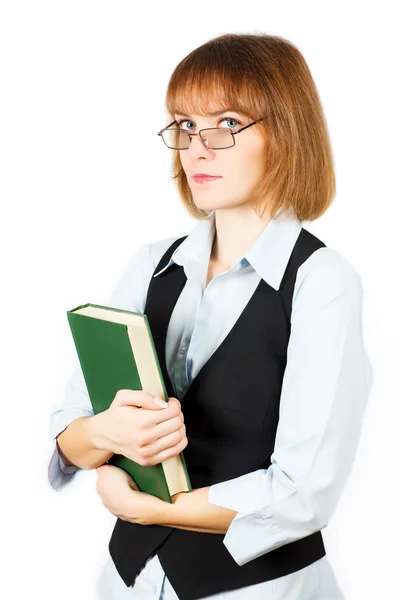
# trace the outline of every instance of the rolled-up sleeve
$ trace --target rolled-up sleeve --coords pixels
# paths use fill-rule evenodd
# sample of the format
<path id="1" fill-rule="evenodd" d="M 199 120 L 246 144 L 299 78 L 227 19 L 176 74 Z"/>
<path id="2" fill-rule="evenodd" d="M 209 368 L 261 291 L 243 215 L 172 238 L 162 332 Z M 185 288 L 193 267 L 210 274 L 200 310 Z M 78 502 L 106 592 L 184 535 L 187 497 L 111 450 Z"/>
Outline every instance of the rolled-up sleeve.
<path id="1" fill-rule="evenodd" d="M 292 303 L 291 330 L 281 394 L 279 419 L 270 467 L 249 473 L 231 480 L 212 485 L 209 491 L 209 502 L 238 512 L 225 535 L 224 544 L 237 563 L 242 565 L 279 547 L 307 536 L 327 526 L 352 469 L 362 428 L 363 417 L 373 380 L 372 368 L 365 349 L 363 339 L 362 307 L 363 289 L 360 277 L 351 264 L 337 253 L 325 248 L 318 256 L 312 257 L 299 268 Z"/>

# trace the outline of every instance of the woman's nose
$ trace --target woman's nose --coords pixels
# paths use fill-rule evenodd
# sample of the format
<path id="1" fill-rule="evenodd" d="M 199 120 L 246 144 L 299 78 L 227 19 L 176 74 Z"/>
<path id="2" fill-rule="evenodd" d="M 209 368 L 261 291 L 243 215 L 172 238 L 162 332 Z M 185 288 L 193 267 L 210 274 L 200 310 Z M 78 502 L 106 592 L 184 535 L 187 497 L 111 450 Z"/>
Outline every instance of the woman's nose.
<path id="1" fill-rule="evenodd" d="M 191 153 L 194 156 L 205 155 L 209 157 L 212 152 L 212 149 L 208 148 L 208 142 L 206 134 L 203 136 L 205 140 L 204 143 L 199 134 L 195 134 L 190 136 L 191 141 L 190 142 L 189 147 L 187 151 Z"/>

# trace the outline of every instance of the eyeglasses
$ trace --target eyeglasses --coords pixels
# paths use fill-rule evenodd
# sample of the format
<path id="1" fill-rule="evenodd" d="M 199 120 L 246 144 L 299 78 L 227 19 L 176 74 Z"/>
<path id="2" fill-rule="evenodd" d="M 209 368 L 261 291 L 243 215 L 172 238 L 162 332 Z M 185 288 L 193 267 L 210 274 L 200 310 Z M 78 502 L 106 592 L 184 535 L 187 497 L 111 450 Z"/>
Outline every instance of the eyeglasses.
<path id="1" fill-rule="evenodd" d="M 261 121 L 266 118 L 264 118 L 249 124 L 235 132 L 225 128 L 207 128 L 201 130 L 196 134 L 184 129 L 170 127 L 178 121 L 175 120 L 157 133 L 158 136 L 161 136 L 166 146 L 171 149 L 178 150 L 188 149 L 191 141 L 191 137 L 199 135 L 206 148 L 215 150 L 228 148 L 235 145 L 235 138 L 234 136 Z"/>

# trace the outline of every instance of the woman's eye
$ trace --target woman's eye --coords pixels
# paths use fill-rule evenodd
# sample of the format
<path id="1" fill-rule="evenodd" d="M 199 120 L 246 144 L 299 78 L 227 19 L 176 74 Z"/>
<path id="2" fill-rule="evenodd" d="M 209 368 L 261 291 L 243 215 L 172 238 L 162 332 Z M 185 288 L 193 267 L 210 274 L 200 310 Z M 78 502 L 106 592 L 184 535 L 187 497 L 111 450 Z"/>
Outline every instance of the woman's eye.
<path id="1" fill-rule="evenodd" d="M 231 118 L 225 118 L 220 121 L 230 121 L 232 123 L 233 121 L 234 125 L 231 127 L 227 127 L 233 129 L 239 125 L 241 123 L 235 119 Z"/>
<path id="2" fill-rule="evenodd" d="M 228 126 L 229 129 L 233 129 L 242 123 L 239 121 L 233 118 L 226 117 L 219 120 L 218 123 L 220 123 L 224 121 L 230 121 L 233 126 Z M 185 123 L 192 124 L 186 128 L 189 130 L 192 130 L 196 128 L 196 127 L 192 121 L 185 119 L 181 119 L 183 120 L 178 121 L 180 128 L 185 129 L 184 125 Z"/>

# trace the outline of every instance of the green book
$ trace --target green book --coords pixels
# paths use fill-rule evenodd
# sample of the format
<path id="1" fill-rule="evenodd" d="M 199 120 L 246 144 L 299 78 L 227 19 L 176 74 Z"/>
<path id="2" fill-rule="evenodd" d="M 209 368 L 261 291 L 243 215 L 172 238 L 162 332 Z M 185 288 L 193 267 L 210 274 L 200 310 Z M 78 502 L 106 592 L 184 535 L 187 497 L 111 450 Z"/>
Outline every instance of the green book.
<path id="1" fill-rule="evenodd" d="M 67 316 L 91 403 L 95 414 L 108 409 L 119 389 L 143 390 L 161 398 L 168 403 L 168 396 L 147 317 L 147 315 L 93 304 L 83 304 L 67 312 Z M 154 466 L 143 466 L 122 455 L 114 454 L 107 463 L 120 467 L 130 474 L 140 490 L 172 503 L 171 495 L 184 491 L 191 492 L 192 488 L 182 451 L 180 454 Z"/>

